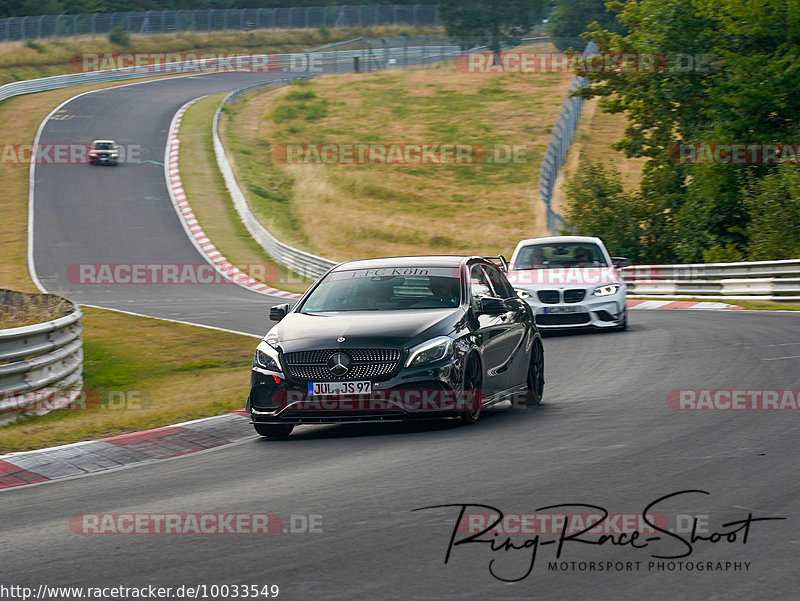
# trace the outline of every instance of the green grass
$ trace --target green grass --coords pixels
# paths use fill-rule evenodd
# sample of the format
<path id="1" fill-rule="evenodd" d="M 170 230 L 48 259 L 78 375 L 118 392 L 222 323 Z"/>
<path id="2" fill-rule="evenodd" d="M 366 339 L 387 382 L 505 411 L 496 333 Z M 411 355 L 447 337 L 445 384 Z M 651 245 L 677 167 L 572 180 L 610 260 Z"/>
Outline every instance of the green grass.
<path id="1" fill-rule="evenodd" d="M 84 326 L 84 391 L 87 396 L 82 408 L 52 412 L 42 416 L 27 416 L 10 425 L 0 426 L 0 453 L 29 450 L 147 429 L 219 414 L 243 407 L 248 389 L 249 367 L 257 340 L 251 337 L 94 309 L 85 309 Z M 126 399 L 124 403 L 111 402 L 120 398 Z"/>

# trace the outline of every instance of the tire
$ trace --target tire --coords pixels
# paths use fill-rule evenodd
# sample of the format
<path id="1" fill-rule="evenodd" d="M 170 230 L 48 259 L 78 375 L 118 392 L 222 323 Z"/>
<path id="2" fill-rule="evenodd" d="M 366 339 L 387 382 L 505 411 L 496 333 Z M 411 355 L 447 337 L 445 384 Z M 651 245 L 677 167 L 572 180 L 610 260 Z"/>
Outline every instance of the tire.
<path id="1" fill-rule="evenodd" d="M 288 438 L 295 426 L 291 424 L 263 424 L 255 423 L 253 425 L 255 430 L 260 436 L 272 438 L 283 439 Z"/>
<path id="2" fill-rule="evenodd" d="M 470 354 L 466 360 L 464 371 L 464 377 L 461 392 L 470 394 L 473 403 L 480 403 L 482 379 L 481 367 L 478 359 L 474 354 Z M 467 425 L 473 424 L 477 421 L 482 407 L 479 406 L 475 411 L 466 410 L 459 412 L 459 418 L 462 424 Z M 459 400 L 463 399 L 467 395 L 459 395 Z"/>
<path id="3" fill-rule="evenodd" d="M 533 343 L 527 378 L 527 392 L 526 401 L 528 406 L 536 406 L 542 403 L 544 385 L 544 356 L 543 347 L 540 339 L 536 338 Z"/>

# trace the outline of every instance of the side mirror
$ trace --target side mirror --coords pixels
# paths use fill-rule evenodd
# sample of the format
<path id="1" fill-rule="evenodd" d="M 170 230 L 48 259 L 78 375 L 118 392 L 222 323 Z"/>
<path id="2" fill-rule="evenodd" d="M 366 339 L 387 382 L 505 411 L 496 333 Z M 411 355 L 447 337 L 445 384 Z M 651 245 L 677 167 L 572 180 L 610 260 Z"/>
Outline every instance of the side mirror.
<path id="1" fill-rule="evenodd" d="M 503 299 L 494 297 L 485 297 L 480 299 L 479 315 L 500 315 L 508 312 L 509 309 L 506 303 Z"/>
<path id="2" fill-rule="evenodd" d="M 613 263 L 618 269 L 622 269 L 628 267 L 632 265 L 630 261 L 626 258 L 622 257 L 611 257 Z"/>
<path id="3" fill-rule="evenodd" d="M 272 321 L 280 321 L 287 315 L 289 308 L 289 304 L 283 304 L 270 307 L 269 314 L 269 319 Z"/>

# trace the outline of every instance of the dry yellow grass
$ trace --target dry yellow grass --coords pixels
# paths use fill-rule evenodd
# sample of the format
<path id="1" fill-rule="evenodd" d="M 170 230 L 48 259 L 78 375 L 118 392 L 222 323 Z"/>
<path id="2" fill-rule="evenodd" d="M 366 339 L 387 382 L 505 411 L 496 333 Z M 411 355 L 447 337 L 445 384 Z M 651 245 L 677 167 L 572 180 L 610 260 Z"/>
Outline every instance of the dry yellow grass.
<path id="1" fill-rule="evenodd" d="M 69 63 L 71 57 L 85 53 L 100 54 L 113 54 L 123 52 L 192 52 L 237 54 L 258 53 L 291 53 L 337 41 L 346 40 L 360 36 L 376 38 L 398 36 L 403 34 L 422 35 L 442 34 L 444 29 L 437 27 L 416 27 L 385 26 L 387 27 L 333 28 L 325 35 L 317 29 L 257 30 L 247 33 L 235 31 L 228 32 L 157 34 L 147 36 L 131 35 L 129 47 L 123 47 L 113 44 L 103 35 L 40 40 L 29 43 L 11 42 L 0 44 L 0 84 L 16 81 L 74 72 Z"/>
<path id="2" fill-rule="evenodd" d="M 578 128 L 562 169 L 556 181 L 553 198 L 553 207 L 556 212 L 563 214 L 567 201 L 563 187 L 565 182 L 575 175 L 582 165 L 600 162 L 617 170 L 621 173 L 623 184 L 626 190 L 633 191 L 638 190 L 646 158 L 628 158 L 621 152 L 612 149 L 611 144 L 623 138 L 626 121 L 624 114 L 611 114 L 602 112 L 598 106 L 598 99 L 585 102 Z"/>
<path id="3" fill-rule="evenodd" d="M 451 63 L 434 67 L 314 78 L 308 85 L 252 94 L 231 109 L 223 132 L 240 180 L 259 219 L 276 235 L 320 255 L 340 260 L 377 256 L 432 253 L 509 253 L 520 238 L 546 233 L 537 186 L 538 168 L 556 115 L 571 82 L 571 74 L 504 74 L 476 75 L 459 72 Z M 519 164 L 431 165 L 275 165 L 270 154 L 278 144 L 365 143 L 512 145 L 524 148 L 525 160 Z M 311 121 L 300 118 L 275 121 L 272 111 L 291 102 L 285 98 L 293 89 L 314 91 L 315 103 L 326 103 L 327 114 Z"/>

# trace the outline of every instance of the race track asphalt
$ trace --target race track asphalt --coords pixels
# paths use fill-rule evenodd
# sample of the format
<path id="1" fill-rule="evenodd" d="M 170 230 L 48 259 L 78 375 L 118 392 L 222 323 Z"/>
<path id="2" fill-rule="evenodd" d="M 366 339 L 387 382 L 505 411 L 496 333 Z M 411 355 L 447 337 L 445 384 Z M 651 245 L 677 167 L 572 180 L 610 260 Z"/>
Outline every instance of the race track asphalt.
<path id="1" fill-rule="evenodd" d="M 800 389 L 800 313 L 667 310 L 632 312 L 629 332 L 546 336 L 546 402 L 536 409 L 487 411 L 474 426 L 460 427 L 447 423 L 363 426 L 310 426 L 297 429 L 288 442 L 253 438 L 213 451 L 109 473 L 4 491 L 0 496 L 0 572 L 5 583 L 101 586 L 127 585 L 278 584 L 283 599 L 477 599 L 796 600 L 800 586 L 797 561 L 800 550 L 798 457 L 800 421 L 797 411 L 675 411 L 666 404 L 668 392 L 680 389 Z M 79 287 L 64 278 L 72 263 L 201 262 L 167 199 L 162 166 L 145 163 L 110 169 L 55 165 L 36 169 L 35 257 L 38 276 L 46 287 L 86 303 L 262 334 L 269 298 L 232 286 L 153 286 Z M 514 583 L 498 581 L 490 572 L 509 580 L 523 576 L 531 563 L 531 549 L 491 551 L 489 544 L 462 544 L 444 561 L 458 507 L 412 511 L 439 504 L 485 504 L 509 513 L 528 513 L 556 504 L 591 504 L 615 513 L 640 514 L 651 501 L 686 489 L 708 491 L 682 494 L 653 508 L 674 527 L 679 516 L 706 516 L 708 534 L 732 530 L 722 525 L 749 517 L 788 519 L 751 523 L 747 541 L 697 542 L 684 562 L 749 562 L 748 571 L 661 571 L 652 555 L 681 555 L 687 546 L 665 534 L 638 550 L 628 545 L 564 543 L 559 562 L 640 562 L 637 570 L 616 569 L 551 571 L 557 545 L 540 545 L 530 576 Z M 228 74 L 184 78 L 111 89 L 81 97 L 64 106 L 68 118 L 47 122 L 42 141 L 89 141 L 95 137 L 112 137 L 122 144 L 142 144 L 145 159 L 162 162 L 167 127 L 174 112 L 189 98 L 248 85 L 254 75 Z M 321 515 L 322 533 L 280 532 L 273 535 L 82 535 L 70 530 L 70 516 L 86 513 L 210 513 L 275 512 L 287 528 L 293 515 Z M 585 507 L 550 511 L 591 512 Z M 519 545 L 535 535 L 512 539 Z M 557 537 L 543 534 L 540 543 Z"/>

